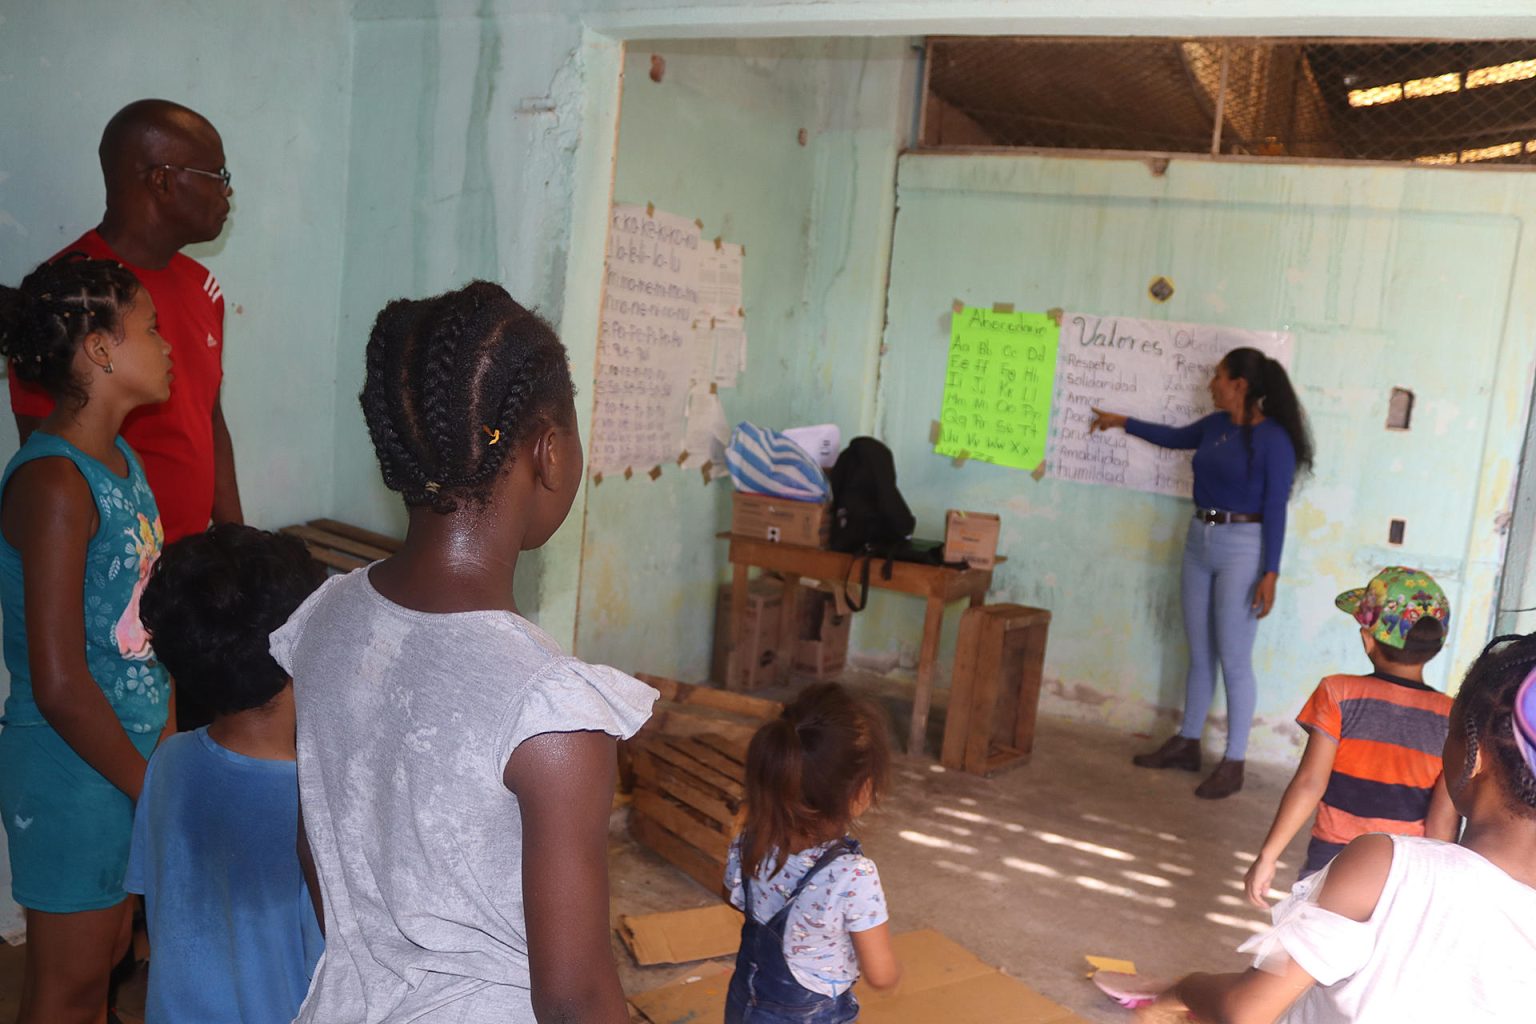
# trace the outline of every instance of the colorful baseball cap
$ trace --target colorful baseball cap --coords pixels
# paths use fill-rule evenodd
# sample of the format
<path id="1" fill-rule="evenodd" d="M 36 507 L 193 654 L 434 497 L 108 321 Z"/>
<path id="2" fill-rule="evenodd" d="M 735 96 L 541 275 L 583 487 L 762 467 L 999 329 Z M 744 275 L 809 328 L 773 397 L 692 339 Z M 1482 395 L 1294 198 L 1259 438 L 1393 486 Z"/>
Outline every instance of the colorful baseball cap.
<path id="1" fill-rule="evenodd" d="M 1420 570 L 1399 566 L 1382 569 L 1365 587 L 1344 592 L 1335 599 L 1337 607 L 1349 614 L 1378 642 L 1400 649 L 1405 646 L 1408 634 L 1414 624 L 1428 614 L 1448 628 L 1450 608 L 1446 595 L 1430 575 Z"/>

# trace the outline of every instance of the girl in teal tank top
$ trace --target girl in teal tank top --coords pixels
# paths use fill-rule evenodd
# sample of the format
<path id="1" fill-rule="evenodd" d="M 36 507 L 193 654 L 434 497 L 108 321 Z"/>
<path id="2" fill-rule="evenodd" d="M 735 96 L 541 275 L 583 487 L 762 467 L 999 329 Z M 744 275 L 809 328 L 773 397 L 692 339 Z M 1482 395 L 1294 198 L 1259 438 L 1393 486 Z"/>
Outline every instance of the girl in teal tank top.
<path id="1" fill-rule="evenodd" d="M 138 601 L 164 540 L 157 509 L 138 459 L 118 435 L 124 418 L 137 407 L 167 400 L 171 385 L 169 347 L 158 334 L 153 300 L 129 272 L 114 262 L 66 258 L 33 271 L 17 289 L 0 287 L 0 350 L 19 379 L 37 383 L 56 398 L 56 409 L 29 435 L 0 478 L 0 598 L 5 663 L 11 677 L 0 736 L 0 813 L 6 833 L 15 900 L 26 909 L 28 940 L 21 1020 L 99 1020 L 130 907 L 123 886 L 133 812 L 149 755 L 169 718 L 170 687 L 138 618 Z"/>

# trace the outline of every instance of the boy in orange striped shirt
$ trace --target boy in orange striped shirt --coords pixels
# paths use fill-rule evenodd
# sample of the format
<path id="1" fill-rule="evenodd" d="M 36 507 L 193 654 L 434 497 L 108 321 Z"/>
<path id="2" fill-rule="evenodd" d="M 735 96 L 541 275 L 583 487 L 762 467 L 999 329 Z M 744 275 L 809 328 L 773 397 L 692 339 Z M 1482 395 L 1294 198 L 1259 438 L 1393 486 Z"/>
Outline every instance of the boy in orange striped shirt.
<path id="1" fill-rule="evenodd" d="M 1459 820 L 1442 777 L 1442 757 L 1452 699 L 1423 683 L 1423 666 L 1442 649 L 1451 610 L 1445 594 L 1428 573 L 1398 566 L 1380 571 L 1365 587 L 1339 595 L 1335 604 L 1358 621 L 1363 647 L 1374 669 L 1370 675 L 1333 675 L 1322 681 L 1296 720 L 1309 733 L 1305 751 L 1257 857 L 1244 879 L 1247 899 L 1264 908 L 1280 854 L 1316 809 L 1316 817 L 1301 879 L 1320 870 L 1355 837 L 1367 833 L 1391 833 L 1454 840 Z"/>

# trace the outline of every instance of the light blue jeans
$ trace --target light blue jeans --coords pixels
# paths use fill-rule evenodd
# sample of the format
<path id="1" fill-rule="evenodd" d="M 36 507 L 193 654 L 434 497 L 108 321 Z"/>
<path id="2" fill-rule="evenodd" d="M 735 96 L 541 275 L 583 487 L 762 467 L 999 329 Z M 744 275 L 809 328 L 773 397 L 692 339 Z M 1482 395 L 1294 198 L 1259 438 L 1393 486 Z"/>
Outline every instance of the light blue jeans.
<path id="1" fill-rule="evenodd" d="M 1191 519 L 1182 562 L 1182 605 L 1189 655 L 1185 709 L 1180 736 L 1195 740 L 1201 736 L 1214 694 L 1218 663 L 1226 691 L 1229 724 L 1225 758 L 1243 760 L 1256 704 L 1256 680 L 1252 667 L 1252 651 L 1259 620 L 1251 605 L 1262 570 L 1262 524 L 1256 523 L 1209 524 Z"/>

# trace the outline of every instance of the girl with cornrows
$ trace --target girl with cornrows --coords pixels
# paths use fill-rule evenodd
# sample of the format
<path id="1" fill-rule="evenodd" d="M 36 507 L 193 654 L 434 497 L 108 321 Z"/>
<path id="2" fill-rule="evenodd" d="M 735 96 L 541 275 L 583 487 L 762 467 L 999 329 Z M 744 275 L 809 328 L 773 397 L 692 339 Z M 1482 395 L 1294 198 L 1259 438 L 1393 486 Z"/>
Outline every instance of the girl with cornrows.
<path id="1" fill-rule="evenodd" d="M 1138 1014 L 1142 1024 L 1171 1024 L 1188 1020 L 1296 1024 L 1394 1024 L 1417 1021 L 1495 1024 L 1530 1020 L 1536 1003 L 1536 706 L 1536 636 L 1496 637 L 1470 670 L 1454 702 L 1442 760 L 1447 788 L 1466 824 L 1458 843 L 1399 835 L 1369 834 L 1355 839 L 1322 872 L 1299 883 L 1273 911 L 1274 928 L 1241 947 L 1255 955 L 1255 967 L 1241 974 L 1188 975 Z"/>
<path id="2" fill-rule="evenodd" d="M 401 494 L 409 513 L 405 544 L 388 559 L 327 581 L 271 639 L 272 654 L 294 677 L 302 855 L 328 940 L 297 1022 L 312 1022 L 628 1022 L 608 935 L 607 823 L 615 781 L 617 737 L 631 736 L 648 717 L 656 691 L 615 670 L 563 655 L 556 641 L 521 614 L 513 595 L 519 553 L 542 546 L 566 518 L 584 468 L 566 351 L 548 324 L 492 283 L 477 282 L 432 299 L 392 301 L 378 316 L 368 343 L 361 403 L 386 485 Z"/>
<path id="3" fill-rule="evenodd" d="M 1218 365 L 1209 386 L 1217 412 L 1184 427 L 1171 427 L 1096 409 L 1090 430 L 1116 428 L 1165 448 L 1193 450 L 1195 512 L 1188 529 L 1183 559 L 1181 595 L 1189 658 L 1183 719 L 1180 730 L 1156 751 L 1134 756 L 1136 766 L 1201 771 L 1201 737 L 1215 688 L 1216 668 L 1219 663 L 1227 697 L 1228 729 L 1224 758 L 1194 793 L 1208 800 L 1227 797 L 1241 789 L 1247 744 L 1256 702 L 1257 685 L 1251 664 L 1258 621 L 1272 610 L 1284 537 L 1287 505 L 1296 474 L 1311 470 L 1313 447 L 1307 420 L 1284 367 L 1254 348 L 1229 350 Z"/>
<path id="4" fill-rule="evenodd" d="M 729 850 L 725 883 L 731 901 L 745 916 L 734 974 L 728 988 L 725 1024 L 844 1024 L 856 1020 L 860 1010 L 851 988 L 860 977 L 875 989 L 890 989 L 900 981 L 901 967 L 894 953 L 884 895 L 876 867 L 848 834 L 853 822 L 878 800 L 887 782 L 889 756 L 885 722 L 877 710 L 836 683 L 808 686 L 775 720 L 759 728 L 749 745 L 745 770 L 744 829 Z"/>
<path id="5" fill-rule="evenodd" d="M 25 909 L 27 934 L 25 971 L 18 1020 L 24 1024 L 97 1024 L 106 1014 L 110 971 L 126 950 L 132 925 L 124 883 L 134 806 L 142 786 L 147 760 L 168 722 L 170 691 L 165 671 L 155 661 L 138 615 L 139 597 L 164 539 L 157 508 L 138 457 L 118 435 L 125 417 L 135 409 L 167 400 L 171 385 L 170 346 L 158 335 L 154 303 L 132 275 L 114 262 L 65 258 L 34 270 L 17 288 L 0 288 L 0 350 L 18 379 L 40 385 L 55 399 L 55 407 L 11 460 L 0 480 L 0 611 L 10 687 L 0 737 L 0 811 L 7 836 L 14 900 Z"/>

